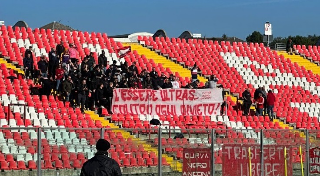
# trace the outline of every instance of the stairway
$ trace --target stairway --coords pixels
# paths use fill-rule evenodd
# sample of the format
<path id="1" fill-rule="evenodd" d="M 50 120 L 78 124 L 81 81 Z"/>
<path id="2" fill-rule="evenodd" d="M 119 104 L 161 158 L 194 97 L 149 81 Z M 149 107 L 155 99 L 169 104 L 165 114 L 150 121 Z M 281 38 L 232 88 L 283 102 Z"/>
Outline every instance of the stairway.
<path id="1" fill-rule="evenodd" d="M 5 64 L 8 69 L 12 69 L 17 72 L 17 73 L 22 74 L 24 75 L 24 71 L 20 68 L 17 68 L 14 64 L 7 62 L 5 58 L 0 58 L 0 64 Z"/>
<path id="2" fill-rule="evenodd" d="M 290 55 L 283 51 L 278 51 L 278 54 L 282 55 L 286 58 L 288 58 L 292 61 L 290 62 L 296 63 L 300 66 L 306 67 L 305 68 L 306 70 L 310 70 L 311 71 L 315 74 L 316 74 L 320 75 L 320 67 L 316 64 L 312 62 L 307 59 L 306 59 L 299 55 Z"/>
<path id="3" fill-rule="evenodd" d="M 103 117 L 101 117 L 93 111 L 85 111 L 85 113 L 90 115 L 91 119 L 95 121 L 95 120 L 99 120 L 104 128 L 105 127 L 107 126 L 112 129 L 112 131 L 116 133 L 119 132 L 120 132 L 125 139 L 131 138 L 134 143 L 143 145 L 144 149 L 148 152 L 156 152 L 154 153 L 158 154 L 158 149 L 154 147 L 153 147 L 145 141 L 135 137 L 136 136 L 131 135 L 130 132 L 126 131 L 113 123 L 111 123 Z M 162 157 L 166 158 L 167 163 L 170 164 L 171 169 L 174 171 L 182 172 L 182 164 L 180 161 L 176 160 L 174 160 L 174 158 L 169 156 L 166 154 L 162 154 Z"/>
<path id="4" fill-rule="evenodd" d="M 152 51 L 149 49 L 139 44 L 135 43 L 123 43 L 123 46 L 131 46 L 131 51 L 136 50 L 139 55 L 145 55 L 147 59 L 153 59 L 153 61 L 157 64 L 161 63 L 163 67 L 166 68 L 170 68 L 170 69 L 173 73 L 178 72 L 180 76 L 184 78 L 186 77 L 190 78 L 191 76 L 191 71 L 186 68 L 185 68 L 179 64 L 177 64 L 174 62 L 170 60 L 165 57 L 160 55 L 154 51 Z M 198 75 L 198 78 L 200 82 L 206 83 L 207 81 L 207 79 L 203 77 Z"/>

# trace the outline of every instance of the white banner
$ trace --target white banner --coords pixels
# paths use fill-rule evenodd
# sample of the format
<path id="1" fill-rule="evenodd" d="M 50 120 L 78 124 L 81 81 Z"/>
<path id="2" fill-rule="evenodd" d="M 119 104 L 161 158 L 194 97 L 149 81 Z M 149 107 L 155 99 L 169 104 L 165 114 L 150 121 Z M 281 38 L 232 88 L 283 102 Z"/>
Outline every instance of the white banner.
<path id="1" fill-rule="evenodd" d="M 164 89 L 160 90 L 142 89 L 114 89 L 113 93 L 112 106 L 112 112 L 115 114 L 128 114 L 137 115 L 141 114 L 146 115 L 183 115 L 196 116 L 200 115 L 207 116 L 219 114 L 221 105 L 223 102 L 222 89 L 214 88 L 216 89 Z"/>

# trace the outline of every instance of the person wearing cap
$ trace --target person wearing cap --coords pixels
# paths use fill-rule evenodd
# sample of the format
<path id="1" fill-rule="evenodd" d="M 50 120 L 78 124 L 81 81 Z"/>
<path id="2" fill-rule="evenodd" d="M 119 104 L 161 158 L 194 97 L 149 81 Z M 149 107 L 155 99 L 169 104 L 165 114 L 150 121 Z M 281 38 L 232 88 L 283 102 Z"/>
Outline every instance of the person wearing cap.
<path id="1" fill-rule="evenodd" d="M 120 176 L 122 175 L 119 164 L 113 159 L 109 157 L 108 158 L 108 154 L 107 150 L 110 148 L 110 144 L 107 140 L 103 139 L 99 139 L 97 142 L 96 146 L 97 152 L 94 157 L 90 159 L 86 162 L 83 165 L 80 176 Z"/>

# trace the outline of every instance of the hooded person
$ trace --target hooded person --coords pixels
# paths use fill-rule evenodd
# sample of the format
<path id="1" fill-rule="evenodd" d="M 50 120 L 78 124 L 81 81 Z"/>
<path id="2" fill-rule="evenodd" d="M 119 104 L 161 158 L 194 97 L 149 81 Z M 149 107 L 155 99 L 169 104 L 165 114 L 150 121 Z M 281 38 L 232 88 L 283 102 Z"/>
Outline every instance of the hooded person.
<path id="1" fill-rule="evenodd" d="M 107 150 L 110 148 L 110 144 L 107 140 L 103 139 L 99 139 L 96 144 L 97 153 L 96 153 L 94 157 L 90 159 L 86 162 L 83 165 L 80 176 L 120 176 L 122 175 L 119 164 L 113 159 L 109 157 L 108 158 L 108 154 Z"/>

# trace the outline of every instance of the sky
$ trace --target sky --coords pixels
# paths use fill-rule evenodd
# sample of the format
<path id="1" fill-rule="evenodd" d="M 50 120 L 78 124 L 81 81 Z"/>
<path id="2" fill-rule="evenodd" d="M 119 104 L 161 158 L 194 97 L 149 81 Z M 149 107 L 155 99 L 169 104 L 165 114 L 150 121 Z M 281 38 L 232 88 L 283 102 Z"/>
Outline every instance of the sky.
<path id="1" fill-rule="evenodd" d="M 320 34 L 319 12 L 320 0 L 183 0 L 118 0 L 91 0 L 89 1 L 79 0 L 2 0 L 0 6 L 0 21 L 5 21 L 5 25 L 13 25 L 20 20 L 26 21 L 30 28 L 37 28 L 54 21 L 59 21 L 63 24 L 68 25 L 75 29 L 91 32 L 103 32 L 109 35 L 129 34 L 135 32 L 147 32 L 154 33 L 159 29 L 164 29 L 169 37 L 178 37 L 184 31 L 189 31 L 192 33 L 199 33 L 207 37 L 221 37 L 224 33 L 228 36 L 234 36 L 243 39 L 254 31 L 264 32 L 264 23 L 269 20 L 272 25 L 274 37 L 278 36 Z"/>

